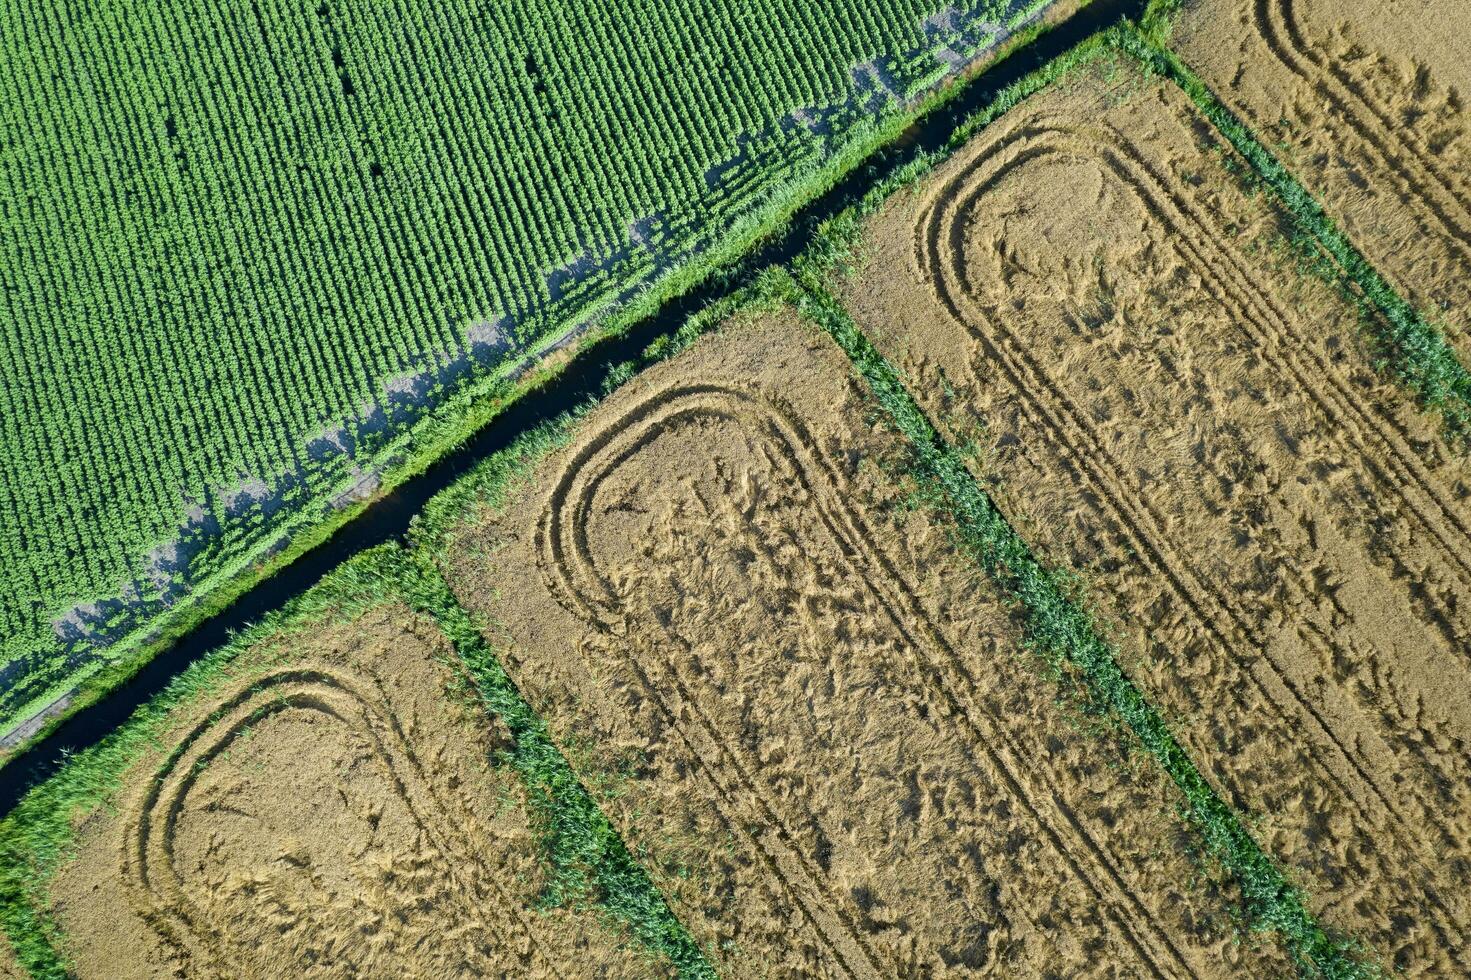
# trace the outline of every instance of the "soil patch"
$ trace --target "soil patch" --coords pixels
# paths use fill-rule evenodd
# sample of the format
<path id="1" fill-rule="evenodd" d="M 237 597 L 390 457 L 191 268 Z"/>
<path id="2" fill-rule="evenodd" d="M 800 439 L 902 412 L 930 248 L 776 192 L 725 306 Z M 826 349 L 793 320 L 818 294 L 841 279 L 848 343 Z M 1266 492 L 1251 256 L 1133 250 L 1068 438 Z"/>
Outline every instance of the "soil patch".
<path id="1" fill-rule="evenodd" d="M 533 909 L 541 879 L 537 844 L 511 773 L 491 767 L 490 754 L 509 737 L 454 694 L 453 649 L 435 624 L 401 606 L 385 606 L 347 623 L 298 631 L 251 649 L 210 697 L 179 709 L 158 750 L 130 767 L 114 806 L 95 809 L 77 827 L 77 856 L 60 870 L 52 885 L 53 914 L 66 933 L 66 950 L 81 977 L 208 976 L 648 976 L 652 968 L 591 915 Z"/>
<path id="2" fill-rule="evenodd" d="M 1324 203 L 1358 246 L 1404 296 L 1434 320 L 1442 321 L 1464 358 L 1471 355 L 1471 123 L 1464 104 L 1471 91 L 1471 62 L 1464 39 L 1471 36 L 1471 7 L 1460 0 L 1396 0 L 1375 3 L 1335 0 L 1214 0 L 1189 4 L 1176 33 L 1176 49 L 1205 82 Z"/>
<path id="3" fill-rule="evenodd" d="M 905 374 L 916 397 L 952 438 L 977 440 L 975 469 L 1025 538 L 1053 563 L 1080 570 L 1134 680 L 1161 710 L 1219 793 L 1250 819 L 1264 849 L 1284 863 L 1325 923 L 1365 938 L 1399 970 L 1460 975 L 1471 963 L 1465 883 L 1471 851 L 1471 792 L 1465 780 L 1470 732 L 1471 522 L 1467 464 L 1445 456 L 1437 433 L 1403 393 L 1374 372 L 1353 310 L 1327 287 L 1269 253 L 1279 218 L 1230 179 L 1206 128 L 1178 89 L 1119 66 L 1083 75 L 1036 97 L 983 133 L 916 190 L 897 195 L 869 224 L 855 275 L 834 283 L 858 322 Z"/>
<path id="4" fill-rule="evenodd" d="M 906 508 L 889 467 L 900 459 L 898 439 L 867 424 L 872 411 L 838 348 L 789 312 L 742 318 L 623 387 L 584 422 L 570 447 L 549 457 L 503 509 L 484 508 L 456 533 L 446 556 L 446 577 L 464 605 L 495 623 L 488 633 L 528 700 L 594 772 L 621 767 L 626 780 L 603 795 L 609 815 L 670 897 L 676 913 L 726 976 L 1138 975 L 1276 975 L 1288 969 L 1275 952 L 1235 943 L 1224 912 L 1229 901 L 1191 862 L 1171 787 L 1144 756 L 1126 757 L 1116 737 L 1084 733 L 1018 648 L 1019 628 L 929 517 Z"/>
<path id="5" fill-rule="evenodd" d="M 29 974 L 17 962 L 13 951 L 6 940 L 0 937 L 0 977 L 4 980 L 24 980 Z"/>

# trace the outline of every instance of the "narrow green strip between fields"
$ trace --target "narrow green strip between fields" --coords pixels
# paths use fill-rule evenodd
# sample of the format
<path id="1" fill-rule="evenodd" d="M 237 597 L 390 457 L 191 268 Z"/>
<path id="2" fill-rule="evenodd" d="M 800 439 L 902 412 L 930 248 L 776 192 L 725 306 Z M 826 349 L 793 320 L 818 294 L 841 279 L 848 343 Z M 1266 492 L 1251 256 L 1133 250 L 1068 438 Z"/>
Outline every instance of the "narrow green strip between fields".
<path id="1" fill-rule="evenodd" d="M 1294 224 L 1300 241 L 1321 250 L 1336 269 L 1345 292 L 1358 302 L 1379 355 L 1375 365 L 1410 389 L 1423 407 L 1442 416 L 1448 441 L 1462 449 L 1471 448 L 1471 374 L 1439 328 L 1401 297 L 1340 229 L 1321 204 L 1173 51 L 1160 42 L 1161 31 L 1117 28 L 1108 32 L 1108 44 L 1135 59 L 1147 75 L 1159 75 L 1175 83 L 1251 168 L 1257 180 L 1272 193 Z"/>
<path id="2" fill-rule="evenodd" d="M 367 587 L 381 577 L 384 589 L 397 588 L 416 611 L 432 616 L 450 639 L 473 678 L 481 706 L 506 724 L 515 745 L 503 758 L 522 779 L 549 864 L 548 882 L 542 900 L 547 907 L 597 908 L 615 927 L 626 928 L 647 951 L 672 963 L 683 978 L 715 978 L 715 972 L 642 867 L 633 856 L 555 744 L 544 720 L 529 706 L 470 617 L 458 603 L 440 574 L 420 552 L 393 552 L 391 562 L 355 566 Z"/>
<path id="3" fill-rule="evenodd" d="M 1043 566 L 972 475 L 960 454 L 945 441 L 905 388 L 893 366 L 879 354 L 839 302 L 823 285 L 824 270 L 799 263 L 792 298 L 804 315 L 824 329 L 844 351 L 913 452 L 913 475 L 926 495 L 955 521 L 958 544 L 1020 610 L 1027 646 L 1050 665 L 1080 676 L 1092 701 L 1106 708 L 1164 768 L 1184 797 L 1184 814 L 1204 839 L 1207 848 L 1239 884 L 1249 922 L 1255 930 L 1277 932 L 1298 965 L 1309 974 L 1333 979 L 1377 976 L 1376 968 L 1359 958 L 1357 942 L 1328 932 L 1307 908 L 1303 896 L 1253 838 L 1238 815 L 1215 792 L 1171 732 L 1159 712 L 1119 667 L 1115 651 L 1102 637 L 1088 612 L 1071 597 L 1076 588 L 1067 574 Z"/>

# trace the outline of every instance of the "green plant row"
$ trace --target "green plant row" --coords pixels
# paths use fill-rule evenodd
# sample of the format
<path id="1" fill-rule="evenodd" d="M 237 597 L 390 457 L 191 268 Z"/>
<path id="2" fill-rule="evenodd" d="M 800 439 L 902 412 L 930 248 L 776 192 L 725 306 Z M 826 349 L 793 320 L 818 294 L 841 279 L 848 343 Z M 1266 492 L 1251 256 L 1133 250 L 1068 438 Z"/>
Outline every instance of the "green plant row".
<path id="1" fill-rule="evenodd" d="M 1239 883 L 1249 920 L 1255 929 L 1277 932 L 1303 970 L 1327 978 L 1373 977 L 1375 970 L 1357 957 L 1354 943 L 1327 931 L 1307 909 L 1302 895 L 1252 837 L 1237 814 L 1216 793 L 1169 730 L 1163 718 L 1118 665 L 1115 652 L 1097 630 L 1088 612 L 1072 596 L 1075 587 L 1067 575 L 1042 565 L 972 475 L 960 454 L 947 444 L 904 387 L 893 367 L 878 353 L 839 302 L 823 287 L 822 266 L 799 267 L 792 296 L 802 313 L 827 331 L 846 354 L 913 451 L 913 474 L 925 495 L 955 521 L 959 545 L 1021 610 L 1027 646 L 1050 665 L 1080 675 L 1092 703 L 1105 707 L 1163 767 L 1184 797 L 1184 813 L 1202 835 L 1209 851 Z"/>
<path id="2" fill-rule="evenodd" d="M 1413 392 L 1423 406 L 1441 415 L 1449 440 L 1463 447 L 1471 443 L 1471 375 L 1441 330 L 1400 296 L 1339 228 L 1320 203 L 1174 52 L 1158 40 L 1159 32 L 1122 28 L 1109 32 L 1108 44 L 1135 59 L 1147 75 L 1160 75 L 1176 84 L 1249 165 L 1256 179 L 1269 189 L 1303 235 L 1330 257 L 1347 291 L 1363 305 L 1366 323 L 1378 348 L 1377 368 L 1388 373 Z"/>
<path id="3" fill-rule="evenodd" d="M 179 632 L 258 579 L 275 548 L 345 522 L 328 504 L 366 471 L 382 472 L 385 491 L 470 432 L 487 395 L 504 395 L 507 371 L 577 326 L 687 290 L 769 232 L 947 93 L 933 88 L 946 45 L 967 46 L 965 32 L 935 27 L 942 10 L 1018 28 L 1049 0 L 741 1 L 573 6 L 545 0 L 507 6 L 464 0 L 377 5 L 356 0 L 228 6 L 188 0 L 163 9 L 127 0 L 77 19 L 58 0 L 28 0 L 0 9 L 0 100 L 10 111 L 0 167 L 0 375 L 16 383 L 0 386 L 0 672 L 0 734 L 89 675 L 104 690 L 154 651 L 153 635 Z M 149 553 L 176 538 L 193 554 L 181 563 Z M 269 503 L 229 493 L 262 480 Z M 399 397 L 385 387 L 418 371 L 411 396 Z"/>

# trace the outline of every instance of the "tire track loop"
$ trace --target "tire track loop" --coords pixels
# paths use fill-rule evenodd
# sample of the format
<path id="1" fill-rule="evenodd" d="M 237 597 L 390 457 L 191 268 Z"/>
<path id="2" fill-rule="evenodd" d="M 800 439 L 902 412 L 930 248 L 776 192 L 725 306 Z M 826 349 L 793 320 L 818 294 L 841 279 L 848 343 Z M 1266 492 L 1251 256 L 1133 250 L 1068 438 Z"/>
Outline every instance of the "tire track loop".
<path id="1" fill-rule="evenodd" d="M 1161 975 L 1170 975 L 1158 963 L 1171 959 L 1178 968 L 1194 973 L 1188 959 L 1165 930 L 1156 927 L 1152 941 L 1137 935 L 1134 924 L 1156 922 L 1158 915 L 1144 906 L 1118 865 L 1083 825 L 1073 809 L 1059 795 L 1045 793 L 1037 780 L 1022 775 L 1031 771 L 1023 762 L 1025 752 L 1009 728 L 992 726 L 989 713 L 975 705 L 981 688 L 974 672 L 937 629 L 915 593 L 903 581 L 898 570 L 873 542 L 875 535 L 854 509 L 831 506 L 829 512 L 848 525 L 849 540 L 866 542 L 866 549 L 845 545 L 839 531 L 832 531 L 858 574 L 880 600 L 891 623 L 910 649 L 942 651 L 948 666 L 925 665 L 935 691 L 944 696 L 949 713 L 964 720 L 977 744 L 985 746 L 1000 779 L 1032 814 L 1077 877 L 1101 900 L 1113 902 L 1112 916 L 1127 939 Z M 1107 880 L 1104 886 L 1096 884 L 1032 800 L 1048 798 Z M 883 571 L 878 577 L 859 567 L 863 555 Z M 923 641 L 905 624 L 916 623 L 924 634 Z M 1117 907 L 1121 905 L 1135 917 L 1126 922 Z M 959 702 L 956 690 L 968 692 L 963 707 Z M 997 752 L 995 745 L 1004 746 L 1005 752 Z"/>
<path id="2" fill-rule="evenodd" d="M 717 790 L 711 797 L 715 812 L 730 833 L 750 840 L 770 879 L 778 884 L 790 903 L 796 906 L 846 976 L 878 979 L 884 975 L 875 952 L 850 914 L 823 901 L 830 897 L 819 883 L 819 874 L 761 792 L 757 790 L 747 766 L 740 762 L 677 677 L 653 677 L 640 658 L 625 658 L 649 702 L 657 705 L 708 784 Z M 581 566 L 589 552 L 586 515 L 594 490 L 585 480 L 587 468 L 622 435 L 639 427 L 639 435 L 599 477 L 597 481 L 656 438 L 661 427 L 662 400 L 651 399 L 636 406 L 587 441 L 568 462 L 552 494 L 537 531 L 542 579 L 549 592 L 564 609 L 603 634 L 623 637 L 629 632 L 612 590 L 594 571 L 581 567 L 574 573 L 569 562 Z M 760 812 L 764 834 L 732 815 L 730 801 L 745 797 Z M 578 585 L 577 577 L 597 583 L 604 596 L 592 597 Z M 737 787 L 724 777 L 723 767 L 736 774 Z M 693 715 L 697 725 L 686 725 L 681 719 Z M 677 703 L 670 705 L 669 690 L 677 694 Z"/>
<path id="3" fill-rule="evenodd" d="M 1031 770 L 1019 760 L 1026 757 L 1012 734 L 992 727 L 985 713 L 959 701 L 954 689 L 975 692 L 980 687 L 961 657 L 946 643 L 896 569 L 874 546 L 872 533 L 835 490 L 842 479 L 826 465 L 814 441 L 792 412 L 743 390 L 715 385 L 675 386 L 655 396 L 610 427 L 610 432 L 623 432 L 642 421 L 649 427 L 602 474 L 584 484 L 572 513 L 570 535 L 548 526 L 548 539 L 571 536 L 577 556 L 570 559 L 565 548 L 547 549 L 556 564 L 567 578 L 554 592 L 594 615 L 600 606 L 612 614 L 615 600 L 611 586 L 600 578 L 587 555 L 585 531 L 592 496 L 602 477 L 648 442 L 655 430 L 681 416 L 696 414 L 718 417 L 744 427 L 756 416 L 756 433 L 774 453 L 767 456 L 782 459 L 806 495 L 815 502 L 823 526 L 857 576 L 877 600 L 909 649 L 940 651 L 949 662 L 948 671 L 937 668 L 930 657 L 920 661 L 933 692 L 943 699 L 950 715 L 960 719 L 983 752 L 996 783 L 1008 789 L 1077 878 L 1097 900 L 1105 904 L 1120 933 L 1157 977 L 1193 974 L 1187 959 L 1123 879 L 1122 873 L 1063 800 L 1039 787 L 1031 778 L 1017 775 Z M 1095 867 L 1089 872 L 1036 802 L 1049 798 Z M 604 596 L 592 599 L 567 573 L 576 565 Z M 728 758 L 731 750 L 715 733 L 707 717 L 696 707 L 702 722 L 710 728 L 709 737 Z M 677 677 L 672 682 L 686 705 L 698 705 Z M 906 626 L 906 615 L 922 625 L 924 641 Z M 1136 934 L 1137 924 L 1147 924 L 1154 932 L 1149 938 Z M 753 781 L 738 764 L 750 793 L 759 797 Z M 679 399 L 702 399 L 685 408 L 677 407 Z M 664 415 L 655 415 L 653 408 L 672 405 Z M 893 583 L 891 589 L 877 584 L 880 576 Z M 650 687 L 650 697 L 658 702 L 658 689 Z M 872 574 L 876 565 L 884 576 Z"/>
<path id="4" fill-rule="evenodd" d="M 1152 557 L 1157 575 L 1171 584 L 1177 596 L 1197 618 L 1212 628 L 1212 635 L 1223 652 L 1235 643 L 1246 644 L 1245 632 L 1220 623 L 1220 616 L 1208 613 L 1209 593 L 1164 542 L 1168 538 L 1160 531 L 1163 521 L 1143 498 L 1137 507 L 1133 502 L 1135 495 L 1107 475 L 1108 471 L 1091 462 L 1098 458 L 1110 459 L 1113 471 L 1119 469 L 1083 411 L 1070 401 L 1028 353 L 1024 343 L 998 321 L 979 313 L 973 318 L 962 312 L 959 303 L 948 297 L 942 300 L 954 318 L 983 345 L 989 355 L 988 361 L 1000 364 L 1023 403 L 1023 409 L 1029 420 L 1063 448 L 1065 458 L 1093 488 L 1095 496 L 1110 508 L 1135 551 Z M 1321 737 L 1348 758 L 1344 761 L 1357 769 L 1356 763 L 1306 697 L 1282 679 L 1279 671 L 1271 677 L 1272 691 L 1260 691 L 1282 711 L 1290 711 L 1277 695 L 1286 694 L 1322 729 Z M 1004 350 L 990 336 L 975 329 L 973 319 L 981 319 L 990 324 L 992 333 L 1003 336 Z M 1020 164 L 1052 154 L 1046 148 L 1020 154 L 1013 163 Z M 1390 806 L 1377 786 L 1362 771 L 1360 775 L 1386 808 Z M 950 229 L 951 248 L 961 248 L 958 225 Z M 1052 400 L 1050 406 L 1031 392 L 1045 390 Z M 1340 789 L 1358 799 L 1349 786 L 1339 781 Z M 1090 444 L 1090 450 L 1080 447 L 1080 438 Z M 939 285 L 940 277 L 931 273 L 929 277 Z M 1233 793 L 1239 808 L 1245 802 Z"/>
<path id="5" fill-rule="evenodd" d="M 183 877 L 175 867 L 174 841 L 188 795 L 203 772 L 244 732 L 280 712 L 293 709 L 319 712 L 342 723 L 350 731 L 367 733 L 403 804 L 421 834 L 448 861 L 445 871 L 462 894 L 482 900 L 488 896 L 479 881 L 467 882 L 462 866 L 468 867 L 478 850 L 467 840 L 451 843 L 451 832 L 441 832 L 415 802 L 409 784 L 439 809 L 449 829 L 460 825 L 437 792 L 396 718 L 386 717 L 358 688 L 357 682 L 340 673 L 319 668 L 292 668 L 250 680 L 247 686 L 217 706 L 174 748 L 126 825 L 122 858 L 124 881 L 135 911 L 169 944 L 223 978 L 239 972 L 217 930 L 202 924 L 203 916 L 184 890 Z M 551 976 L 564 976 L 540 945 L 522 910 L 522 903 L 491 876 L 488 882 L 526 940 L 529 957 Z M 515 949 L 515 944 L 491 918 L 477 917 L 505 950 Z M 395 761 L 395 754 L 407 761 L 406 768 Z"/>
<path id="6" fill-rule="evenodd" d="M 1134 183 L 1127 160 L 1105 145 L 1073 138 L 1067 126 L 1048 126 L 1035 117 L 998 139 L 993 147 L 937 190 L 918 218 L 915 261 L 919 272 L 935 284 L 936 295 L 956 323 L 974 337 L 1006 374 L 1027 417 L 1062 448 L 1080 476 L 1093 486 L 1099 500 L 1111 510 L 1131 544 L 1206 629 L 1206 635 L 1226 657 L 1235 645 L 1256 648 L 1262 657 L 1248 672 L 1261 694 L 1285 714 L 1298 714 L 1316 742 L 1328 748 L 1388 814 L 1417 836 L 1420 827 L 1395 804 L 1394 798 L 1365 771 L 1324 718 L 1264 646 L 1251 642 L 1248 622 L 1229 597 L 1216 598 L 1168 544 L 1162 521 L 1144 494 L 1128 492 L 1097 461 L 1112 458 L 1086 413 L 1072 403 L 1031 354 L 1028 345 L 1000 320 L 981 313 L 959 261 L 964 249 L 964 227 L 956 217 L 1017 165 L 1064 151 L 1043 141 L 1074 142 L 1082 159 L 1103 158 L 1156 219 L 1164 221 L 1220 302 L 1243 313 L 1229 298 L 1216 268 L 1188 246 L 1191 239 L 1157 204 L 1151 208 L 1147 187 Z M 1368 817 L 1369 803 L 1346 782 L 1347 775 L 1315 758 L 1331 781 Z M 1017 148 L 991 176 L 967 187 L 994 159 Z M 1464 930 L 1464 925 L 1431 889 L 1427 896 Z M 1255 337 L 1268 350 L 1282 349 L 1281 337 L 1268 344 Z M 1230 791 L 1237 807 L 1250 812 L 1237 792 Z M 1242 319 L 1260 328 L 1259 316 L 1250 313 Z M 1127 147 L 1122 138 L 1113 132 L 1109 141 Z M 1295 380 L 1308 389 L 1294 364 Z M 977 319 L 989 325 L 990 333 L 976 326 Z M 1050 407 L 1037 393 L 1046 392 Z M 1330 418 L 1336 414 L 1320 403 Z M 1161 184 L 1151 173 L 1149 183 Z"/>
<path id="7" fill-rule="evenodd" d="M 1297 16 L 1296 0 L 1254 0 L 1253 13 L 1256 30 L 1276 58 L 1335 108 L 1342 119 L 1412 190 L 1416 189 L 1427 210 L 1443 228 L 1465 264 L 1471 268 L 1471 207 L 1459 191 L 1466 185 L 1440 170 L 1432 154 L 1413 133 L 1412 127 L 1395 124 L 1379 101 L 1332 60 L 1306 41 Z M 1364 111 L 1354 112 L 1355 102 Z M 1403 153 L 1392 150 L 1397 144 Z"/>

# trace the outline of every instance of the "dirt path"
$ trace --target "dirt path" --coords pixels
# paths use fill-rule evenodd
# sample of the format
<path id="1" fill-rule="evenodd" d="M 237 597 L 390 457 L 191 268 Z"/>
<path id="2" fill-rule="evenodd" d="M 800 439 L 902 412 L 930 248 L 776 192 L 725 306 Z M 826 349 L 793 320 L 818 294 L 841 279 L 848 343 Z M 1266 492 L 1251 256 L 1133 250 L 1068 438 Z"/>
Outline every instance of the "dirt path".
<path id="1" fill-rule="evenodd" d="M 1463 102 L 1471 92 L 1471 63 L 1465 38 L 1471 37 L 1471 7 L 1460 0 L 1393 0 L 1376 4 L 1347 0 L 1228 0 L 1188 5 L 1175 39 L 1178 51 L 1225 103 L 1241 116 L 1326 205 L 1365 254 L 1414 305 L 1443 324 L 1464 358 L 1471 356 L 1471 122 Z"/>
<path id="2" fill-rule="evenodd" d="M 389 606 L 349 622 L 287 637 L 249 653 L 220 690 L 179 711 L 162 743 L 168 755 L 154 754 L 129 769 L 117 811 L 98 809 L 78 829 L 78 857 L 64 866 L 53 883 L 54 915 L 67 932 L 67 948 L 81 977 L 144 977 L 181 971 L 191 976 L 648 976 L 652 966 L 627 950 L 589 914 L 541 913 L 532 908 L 541 876 L 536 840 L 520 805 L 514 775 L 489 768 L 489 753 L 506 737 L 448 695 L 452 649 L 436 625 L 402 607 Z"/>
<path id="3" fill-rule="evenodd" d="M 1016 974 L 1267 975 L 1285 967 L 1270 954 L 1232 944 L 1217 902 L 1194 888 L 1168 786 L 1146 761 L 1121 759 L 1114 741 L 1081 734 L 1054 703 L 1056 689 L 1019 656 L 1016 629 L 927 519 L 892 510 L 899 497 L 879 464 L 895 458 L 896 440 L 870 430 L 844 358 L 826 339 L 785 314 L 733 327 L 631 383 L 591 416 L 570 449 L 548 460 L 519 500 L 463 529 L 450 552 L 447 577 L 464 604 L 499 623 L 494 638 L 530 701 L 565 739 L 588 745 L 598 768 L 625 764 L 630 777 L 608 804 L 624 838 L 649 849 L 677 913 L 727 976 L 930 976 L 952 970 Z"/>
<path id="4" fill-rule="evenodd" d="M 1117 631 L 1127 665 L 1228 800 L 1260 821 L 1259 840 L 1303 881 L 1325 922 L 1368 938 L 1399 967 L 1443 974 L 1467 969 L 1470 910 L 1462 885 L 1471 851 L 1471 794 L 1464 779 L 1471 722 L 1471 609 L 1471 511 L 1466 463 L 1442 460 L 1439 439 L 1404 397 L 1372 374 L 1351 310 L 1329 292 L 1268 258 L 1272 215 L 1240 192 L 1201 141 L 1209 136 L 1176 88 L 1142 80 L 1130 68 L 1107 84 L 1093 74 L 1038 96 L 983 135 L 914 193 L 901 194 L 869 226 L 859 274 L 837 285 L 857 320 L 904 370 L 922 404 L 956 434 L 981 430 L 978 469 L 1034 546 L 1087 575 L 1091 596 Z"/>

